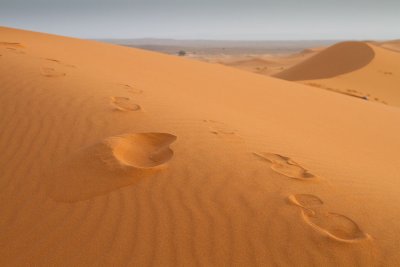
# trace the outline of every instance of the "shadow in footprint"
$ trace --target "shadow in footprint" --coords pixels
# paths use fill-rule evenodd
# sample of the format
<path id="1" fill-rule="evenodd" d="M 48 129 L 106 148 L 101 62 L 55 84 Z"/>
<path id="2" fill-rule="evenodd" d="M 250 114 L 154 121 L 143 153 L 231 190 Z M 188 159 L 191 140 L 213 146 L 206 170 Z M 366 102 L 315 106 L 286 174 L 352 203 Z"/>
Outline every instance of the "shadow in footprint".
<path id="1" fill-rule="evenodd" d="M 371 238 L 367 233 L 364 233 L 356 223 L 348 217 L 341 214 L 329 212 L 325 213 L 310 213 L 305 210 L 302 210 L 302 216 L 306 223 L 307 223 L 315 230 L 321 234 L 327 236 L 332 239 L 341 242 L 352 243 L 360 241 Z"/>
<path id="2" fill-rule="evenodd" d="M 317 196 L 310 194 L 297 194 L 293 195 L 289 195 L 288 198 L 289 203 L 294 205 L 300 208 L 303 220 L 317 232 L 336 241 L 351 243 L 371 238 L 370 236 L 362 231 L 358 225 L 352 220 L 346 216 L 337 213 L 327 212 L 323 211 L 323 206 L 324 202 Z"/>
<path id="3" fill-rule="evenodd" d="M 167 133 L 135 133 L 109 137 L 98 143 L 80 150 L 75 153 L 62 162 L 48 175 L 47 180 L 48 195 L 51 199 L 61 202 L 74 202 L 91 198 L 108 193 L 122 187 L 134 184 L 142 178 L 150 176 L 161 170 L 170 161 L 174 154 L 170 146 L 175 141 L 177 137 Z"/>
<path id="4" fill-rule="evenodd" d="M 303 208 L 308 209 L 320 207 L 322 204 L 323 206 L 323 201 L 318 197 L 314 195 L 310 194 L 296 194 L 294 195 L 290 195 L 288 198 L 288 199 L 290 203 L 300 207 Z"/>
<path id="5" fill-rule="evenodd" d="M 252 153 L 260 159 L 271 163 L 271 169 L 278 173 L 290 178 L 302 180 L 312 180 L 317 179 L 317 177 L 291 159 L 287 157 L 278 154 L 270 153 L 266 153 Z"/>

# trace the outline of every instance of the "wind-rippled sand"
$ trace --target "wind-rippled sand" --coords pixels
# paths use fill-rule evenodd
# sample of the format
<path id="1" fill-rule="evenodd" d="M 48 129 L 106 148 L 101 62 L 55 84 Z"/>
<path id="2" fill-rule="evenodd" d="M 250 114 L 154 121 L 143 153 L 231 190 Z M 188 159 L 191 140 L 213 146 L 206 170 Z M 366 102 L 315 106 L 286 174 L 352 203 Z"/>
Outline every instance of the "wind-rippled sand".
<path id="1" fill-rule="evenodd" d="M 125 47 L 0 27 L 0 247 L 0 266 L 396 266 L 400 265 L 398 246 L 400 238 L 400 211 L 398 207 L 400 182 L 400 109 L 335 93 L 299 83 L 254 74 L 215 64 L 209 64 Z M 382 54 L 392 61 L 391 51 L 367 45 L 366 51 L 372 48 L 374 57 L 361 58 L 348 69 L 331 69 L 320 78 L 349 77 L 371 64 L 376 67 L 378 55 Z M 365 83 L 373 78 L 364 74 Z"/>

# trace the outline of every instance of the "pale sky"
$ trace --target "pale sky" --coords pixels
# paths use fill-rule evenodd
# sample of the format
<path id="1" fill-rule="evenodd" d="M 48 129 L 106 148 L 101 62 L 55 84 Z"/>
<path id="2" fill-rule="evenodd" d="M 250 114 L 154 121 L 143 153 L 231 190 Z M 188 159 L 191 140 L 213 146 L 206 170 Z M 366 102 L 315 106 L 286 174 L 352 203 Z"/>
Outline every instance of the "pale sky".
<path id="1" fill-rule="evenodd" d="M 85 38 L 164 38 L 187 39 L 284 40 L 331 39 L 400 39 L 400 0 L 0 0 L 0 25 L 70 36 Z"/>

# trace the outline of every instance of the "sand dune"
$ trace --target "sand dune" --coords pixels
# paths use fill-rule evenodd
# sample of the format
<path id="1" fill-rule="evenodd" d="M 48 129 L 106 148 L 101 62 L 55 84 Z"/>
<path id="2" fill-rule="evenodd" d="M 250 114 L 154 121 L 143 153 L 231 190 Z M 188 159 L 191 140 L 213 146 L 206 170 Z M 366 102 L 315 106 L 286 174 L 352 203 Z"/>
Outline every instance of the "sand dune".
<path id="1" fill-rule="evenodd" d="M 343 74 L 354 71 L 363 67 L 369 63 L 374 57 L 374 51 L 367 44 L 360 42 L 343 42 L 334 45 L 324 50 L 312 57 L 287 70 L 281 72 L 274 76 L 276 77 L 292 81 L 331 78 Z"/>
<path id="2" fill-rule="evenodd" d="M 397 244 L 400 239 L 400 212 L 397 206 L 400 171 L 400 110 L 297 83 L 250 73 L 215 64 L 210 64 L 120 46 L 0 27 L 0 149 L 0 230 L 0 266 L 396 266 L 400 264 L 400 255 Z M 357 55 L 350 74 L 370 84 L 369 77 L 382 61 L 396 63 L 398 53 L 353 42 L 349 51 L 361 47 L 366 60 Z M 327 62 L 329 68 L 320 71 L 325 76 L 344 72 L 344 66 Z M 320 63 L 321 58 L 336 60 L 328 51 L 313 62 Z"/>
<path id="3" fill-rule="evenodd" d="M 350 42 L 345 42 L 333 46 L 323 51 L 311 58 L 289 69 L 277 74 L 276 77 L 288 80 L 294 80 L 305 84 L 359 98 L 380 103 L 400 107 L 400 95 L 398 92 L 398 84 L 400 84 L 400 54 L 390 50 L 385 49 L 372 43 Z M 332 62 L 328 64 L 323 62 Z"/>

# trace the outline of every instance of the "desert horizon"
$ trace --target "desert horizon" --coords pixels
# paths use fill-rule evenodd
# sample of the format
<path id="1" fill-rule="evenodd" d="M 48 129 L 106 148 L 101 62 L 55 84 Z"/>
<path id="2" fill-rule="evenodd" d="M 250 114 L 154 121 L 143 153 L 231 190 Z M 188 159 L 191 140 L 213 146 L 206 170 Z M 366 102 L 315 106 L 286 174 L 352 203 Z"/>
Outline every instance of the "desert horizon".
<path id="1" fill-rule="evenodd" d="M 0 0 L 0 248 L 0 266 L 340 266 L 399 266 L 400 217 L 400 96 L 400 33 L 397 28 L 399 3 L 389 0 L 378 2 L 356 0 L 348 2 L 326 3 L 309 0 L 299 5 L 293 0 L 275 1 L 169 1 L 100 1 Z"/>

